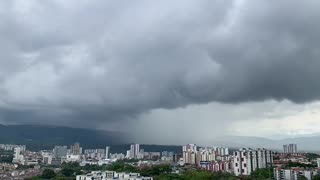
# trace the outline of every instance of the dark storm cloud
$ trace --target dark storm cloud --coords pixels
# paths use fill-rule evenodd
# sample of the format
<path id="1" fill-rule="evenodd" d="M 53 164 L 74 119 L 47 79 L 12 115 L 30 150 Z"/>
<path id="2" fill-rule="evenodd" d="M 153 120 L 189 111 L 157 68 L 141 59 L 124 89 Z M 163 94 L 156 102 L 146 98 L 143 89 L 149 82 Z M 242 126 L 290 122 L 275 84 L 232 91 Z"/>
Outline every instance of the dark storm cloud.
<path id="1" fill-rule="evenodd" d="M 298 103 L 316 100 L 320 98 L 320 84 L 317 80 L 320 76 L 319 41 L 320 24 L 316 21 L 320 18 L 319 1 L 227 1 L 221 0 L 211 1 L 161 1 L 157 2 L 145 1 L 96 1 L 5 1 L 0 3 L 0 59 L 0 109 L 2 121 L 9 123 L 37 122 L 55 124 L 75 124 L 86 127 L 89 120 L 94 127 L 95 123 L 114 122 L 119 120 L 136 118 L 140 114 L 153 109 L 162 108 L 172 109 L 192 104 L 200 104 L 215 101 L 227 103 L 237 103 L 270 99 L 288 99 Z"/>

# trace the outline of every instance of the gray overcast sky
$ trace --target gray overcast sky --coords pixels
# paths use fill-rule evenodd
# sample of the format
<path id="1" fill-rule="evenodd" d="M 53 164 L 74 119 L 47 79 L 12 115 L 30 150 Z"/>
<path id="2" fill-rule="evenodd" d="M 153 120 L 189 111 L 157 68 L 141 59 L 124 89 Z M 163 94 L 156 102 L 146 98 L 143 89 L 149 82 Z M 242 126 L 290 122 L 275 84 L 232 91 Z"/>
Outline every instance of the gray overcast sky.
<path id="1" fill-rule="evenodd" d="M 44 124 L 111 129 L 133 133 L 137 140 L 143 142 L 184 142 L 190 138 L 195 141 L 223 134 L 281 137 L 315 134 L 320 133 L 320 79 L 320 1 L 316 0 L 261 0 L 257 1 L 247 0 L 163 0 L 159 1 L 139 0 L 67 0 L 2 0 L 0 6 L 0 122 L 7 124 Z"/>

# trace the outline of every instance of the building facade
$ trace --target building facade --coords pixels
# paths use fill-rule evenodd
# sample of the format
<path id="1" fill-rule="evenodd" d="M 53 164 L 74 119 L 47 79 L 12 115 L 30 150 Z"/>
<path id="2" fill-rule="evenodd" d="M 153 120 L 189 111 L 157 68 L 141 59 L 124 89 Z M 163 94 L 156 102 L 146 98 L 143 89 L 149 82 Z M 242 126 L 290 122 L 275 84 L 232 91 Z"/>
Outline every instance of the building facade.
<path id="1" fill-rule="evenodd" d="M 233 158 L 234 158 L 233 162 L 234 174 L 237 176 L 245 175 L 249 175 L 254 171 L 258 169 L 263 168 L 272 167 L 273 159 L 273 152 L 269 150 L 263 149 L 252 150 L 250 149 L 242 149 L 239 151 L 235 151 L 233 154 Z"/>
<path id="2" fill-rule="evenodd" d="M 82 153 L 81 150 L 83 148 L 81 148 L 79 143 L 75 143 L 74 145 L 71 145 L 70 150 L 71 154 L 76 155 L 80 155 Z"/>
<path id="3" fill-rule="evenodd" d="M 130 147 L 130 154 L 129 152 L 128 156 L 133 159 L 137 159 L 141 156 L 139 155 L 140 153 L 140 145 L 138 144 L 131 144 Z"/>
<path id="4" fill-rule="evenodd" d="M 78 175 L 76 176 L 76 180 L 115 180 L 113 179 L 122 180 L 153 180 L 153 178 L 151 177 L 144 177 L 142 176 L 138 173 L 126 173 L 122 172 L 118 173 L 114 171 L 107 171 L 103 172 L 99 171 L 94 171 L 90 173 L 85 175 Z"/>
<path id="5" fill-rule="evenodd" d="M 182 147 L 183 155 L 183 162 L 186 164 L 191 164 L 195 165 L 196 164 L 196 160 L 197 148 L 196 144 L 188 144 Z"/>
<path id="6" fill-rule="evenodd" d="M 110 149 L 110 147 L 108 146 L 106 146 L 105 151 L 105 158 L 108 159 L 109 159 Z"/>
<path id="7" fill-rule="evenodd" d="M 53 155 L 54 153 L 55 158 L 61 158 L 66 157 L 67 153 L 67 146 L 55 146 L 53 150 Z"/>
<path id="8" fill-rule="evenodd" d="M 285 144 L 287 145 L 283 145 L 283 149 L 284 153 L 298 153 L 297 144 Z"/>
<path id="9" fill-rule="evenodd" d="M 312 177 L 318 173 L 311 170 L 307 170 L 298 168 L 287 169 L 279 168 L 274 168 L 274 179 L 277 180 L 298 180 L 302 177 L 304 177 L 309 180 L 312 180 Z"/>

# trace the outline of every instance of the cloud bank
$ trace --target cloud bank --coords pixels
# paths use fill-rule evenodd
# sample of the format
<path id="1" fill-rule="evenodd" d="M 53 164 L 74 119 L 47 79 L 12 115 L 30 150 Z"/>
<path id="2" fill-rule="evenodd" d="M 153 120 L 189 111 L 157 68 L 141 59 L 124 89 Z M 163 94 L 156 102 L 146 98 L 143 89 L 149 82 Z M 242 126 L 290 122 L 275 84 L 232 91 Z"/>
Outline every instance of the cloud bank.
<path id="1" fill-rule="evenodd" d="M 316 101 L 320 99 L 320 84 L 318 79 L 320 75 L 320 25 L 317 21 L 320 17 L 320 2 L 315 0 L 305 1 L 297 1 L 285 0 L 280 2 L 271 0 L 254 1 L 242 0 L 227 1 L 221 0 L 186 0 L 153 2 L 145 0 L 132 1 L 76 0 L 65 1 L 57 0 L 31 1 L 14 0 L 0 2 L 0 120 L 4 123 L 31 123 L 54 124 L 84 127 L 95 127 L 105 124 L 117 126 L 139 119 L 147 113 L 158 109 L 173 110 L 185 107 L 210 103 L 234 104 L 239 105 L 250 102 L 261 102 L 271 100 L 281 101 L 288 100 L 298 104 Z M 158 115 L 159 122 L 162 115 Z"/>

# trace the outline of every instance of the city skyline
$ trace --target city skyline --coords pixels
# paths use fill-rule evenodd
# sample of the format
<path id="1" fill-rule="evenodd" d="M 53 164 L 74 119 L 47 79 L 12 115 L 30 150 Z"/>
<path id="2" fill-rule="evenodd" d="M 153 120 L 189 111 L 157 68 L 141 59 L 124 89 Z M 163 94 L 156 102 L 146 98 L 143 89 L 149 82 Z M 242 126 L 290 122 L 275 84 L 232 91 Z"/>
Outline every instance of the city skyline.
<path id="1" fill-rule="evenodd" d="M 155 144 L 183 144 L 190 142 L 205 144 L 216 139 L 226 141 L 228 136 L 253 136 L 277 139 L 320 135 L 320 72 L 319 33 L 320 2 L 316 0 L 304 1 L 285 0 L 280 2 L 239 0 L 187 0 L 150 2 L 145 0 L 131 1 L 78 0 L 26 1 L 12 0 L 0 2 L 0 124 L 10 125 L 16 124 L 46 125 L 98 129 L 127 133 L 131 140 L 138 143 Z"/>
<path id="2" fill-rule="evenodd" d="M 6 144 L 0 144 L 0 178 L 4 178 L 9 180 L 18 179 L 28 179 L 32 178 L 45 179 L 71 179 L 84 180 L 89 179 L 110 180 L 114 179 L 125 180 L 141 180 L 168 179 L 165 177 L 174 177 L 181 180 L 192 179 L 188 175 L 204 177 L 209 177 L 205 179 L 231 179 L 237 180 L 244 179 L 262 179 L 293 180 L 306 179 L 311 180 L 320 178 L 320 155 L 315 153 L 298 151 L 298 144 L 283 144 L 283 152 L 264 148 L 234 148 L 214 146 L 199 146 L 196 144 L 187 144 L 179 147 L 178 151 L 171 151 L 169 146 L 151 151 L 146 151 L 140 147 L 140 144 L 133 144 L 127 145 L 127 153 L 126 155 L 118 151 L 111 153 L 109 151 L 112 147 L 86 149 L 82 147 L 80 143 L 76 142 L 67 146 L 54 145 L 53 150 L 43 149 L 36 151 L 31 151 L 26 145 Z"/>

